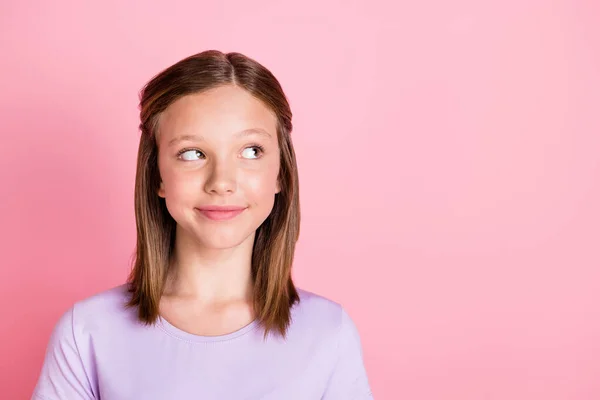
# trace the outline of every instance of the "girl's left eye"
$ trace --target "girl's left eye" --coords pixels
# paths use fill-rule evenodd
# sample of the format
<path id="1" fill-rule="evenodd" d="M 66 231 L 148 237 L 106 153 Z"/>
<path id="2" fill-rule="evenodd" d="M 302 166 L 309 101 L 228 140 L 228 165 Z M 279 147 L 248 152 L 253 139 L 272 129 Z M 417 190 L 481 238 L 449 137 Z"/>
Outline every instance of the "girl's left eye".
<path id="1" fill-rule="evenodd" d="M 262 154 L 263 150 L 260 146 L 250 146 L 245 149 L 242 153 L 242 155 L 246 158 L 255 159 L 259 157 Z"/>

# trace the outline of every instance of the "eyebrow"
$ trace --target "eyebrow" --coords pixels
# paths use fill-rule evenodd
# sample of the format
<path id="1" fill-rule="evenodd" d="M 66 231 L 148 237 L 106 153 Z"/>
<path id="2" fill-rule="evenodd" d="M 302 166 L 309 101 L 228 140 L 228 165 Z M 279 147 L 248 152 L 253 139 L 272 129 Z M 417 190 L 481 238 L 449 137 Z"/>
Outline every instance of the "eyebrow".
<path id="1" fill-rule="evenodd" d="M 244 137 L 254 135 L 258 135 L 270 138 L 272 137 L 270 133 L 263 129 L 259 128 L 251 128 L 239 132 L 234 136 L 239 137 Z M 179 142 L 184 141 L 194 141 L 192 140 L 200 141 L 204 141 L 204 138 L 200 135 L 186 134 L 177 136 L 169 141 L 168 146 L 171 146 Z"/>

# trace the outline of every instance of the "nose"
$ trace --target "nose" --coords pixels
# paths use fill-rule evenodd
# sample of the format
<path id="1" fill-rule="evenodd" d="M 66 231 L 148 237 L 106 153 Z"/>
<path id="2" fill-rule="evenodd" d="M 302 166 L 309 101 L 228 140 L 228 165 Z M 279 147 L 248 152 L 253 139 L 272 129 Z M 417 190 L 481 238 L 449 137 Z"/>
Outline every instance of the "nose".
<path id="1" fill-rule="evenodd" d="M 225 160 L 220 160 L 213 163 L 210 169 L 205 185 L 205 191 L 210 194 L 226 195 L 235 192 L 237 186 L 236 177 L 236 169 L 234 164 Z"/>

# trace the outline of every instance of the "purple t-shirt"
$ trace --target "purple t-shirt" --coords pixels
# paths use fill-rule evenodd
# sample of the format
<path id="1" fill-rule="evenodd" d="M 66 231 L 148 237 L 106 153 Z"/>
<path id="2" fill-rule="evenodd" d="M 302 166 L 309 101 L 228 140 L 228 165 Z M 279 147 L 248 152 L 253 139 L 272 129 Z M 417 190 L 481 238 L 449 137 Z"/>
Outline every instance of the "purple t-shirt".
<path id="1" fill-rule="evenodd" d="M 63 315 L 55 326 L 48 345 L 44 362 L 32 399 L 39 400 L 66 400 L 89 399 L 116 400 L 230 400 L 300 400 L 323 399 L 328 400 L 373 399 L 364 366 L 360 339 L 353 321 L 339 304 L 310 292 L 299 290 L 301 301 L 292 308 L 292 320 L 286 340 L 273 334 L 263 341 L 264 332 L 255 321 L 233 333 L 220 336 L 200 336 L 188 333 L 175 327 L 161 317 L 155 326 L 145 326 L 136 320 L 135 309 L 125 309 L 124 304 L 129 297 L 125 285 L 120 285 L 78 302 Z"/>

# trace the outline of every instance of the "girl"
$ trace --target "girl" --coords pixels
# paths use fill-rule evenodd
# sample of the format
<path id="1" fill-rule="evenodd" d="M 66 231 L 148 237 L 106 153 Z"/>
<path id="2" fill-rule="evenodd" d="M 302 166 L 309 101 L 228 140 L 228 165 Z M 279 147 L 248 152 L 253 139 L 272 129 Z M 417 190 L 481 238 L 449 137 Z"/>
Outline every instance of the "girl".
<path id="1" fill-rule="evenodd" d="M 40 400 L 102 399 L 106 400 L 201 399 L 343 400 L 372 398 L 362 358 L 360 339 L 352 320 L 338 303 L 295 287 L 290 274 L 300 223 L 298 173 L 291 138 L 293 113 L 278 81 L 265 67 L 240 53 L 223 53 L 211 50 L 186 58 L 155 76 L 141 91 L 140 133 L 135 191 L 137 241 L 135 262 L 127 282 L 76 303 L 57 322 L 48 345 L 44 363 L 32 398 Z"/>

